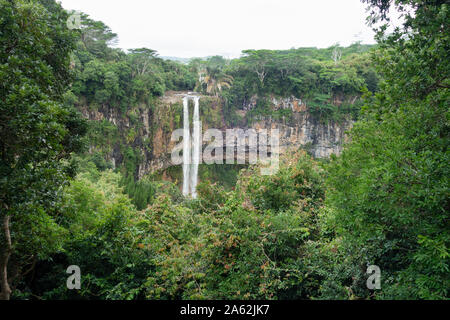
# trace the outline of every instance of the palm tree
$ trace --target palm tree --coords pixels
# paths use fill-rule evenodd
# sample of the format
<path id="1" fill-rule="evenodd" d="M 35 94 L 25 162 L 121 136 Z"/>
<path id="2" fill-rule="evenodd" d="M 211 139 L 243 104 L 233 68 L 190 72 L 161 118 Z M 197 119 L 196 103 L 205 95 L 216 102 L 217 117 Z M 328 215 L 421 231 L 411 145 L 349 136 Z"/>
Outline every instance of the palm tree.
<path id="1" fill-rule="evenodd" d="M 199 80 L 196 89 L 200 88 L 205 90 L 207 94 L 212 94 L 217 96 L 224 87 L 230 88 L 234 79 L 233 77 L 222 72 L 222 68 L 218 67 L 214 65 L 210 65 L 199 69 Z"/>

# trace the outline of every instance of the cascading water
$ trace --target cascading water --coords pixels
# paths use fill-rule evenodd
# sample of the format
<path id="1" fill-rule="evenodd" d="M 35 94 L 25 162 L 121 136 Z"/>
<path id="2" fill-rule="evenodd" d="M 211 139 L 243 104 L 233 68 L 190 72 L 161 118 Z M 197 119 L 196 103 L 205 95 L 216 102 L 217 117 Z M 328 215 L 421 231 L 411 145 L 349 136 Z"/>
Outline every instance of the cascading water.
<path id="1" fill-rule="evenodd" d="M 191 193 L 193 198 L 196 198 L 197 196 L 196 190 L 198 178 L 198 168 L 200 161 L 200 152 L 201 136 L 200 138 L 201 132 L 201 125 L 199 117 L 199 98 L 197 95 L 194 99 L 194 113 L 193 122 L 194 126 L 193 131 L 193 136 L 192 161 L 191 174 L 190 172 L 191 178 Z"/>
<path id="2" fill-rule="evenodd" d="M 190 193 L 189 183 L 190 169 L 190 159 L 191 155 L 190 144 L 189 116 L 188 97 L 183 97 L 183 122 L 184 126 L 183 135 L 183 195 L 186 196 Z"/>
<path id="3" fill-rule="evenodd" d="M 201 124 L 199 114 L 199 97 L 197 96 L 193 97 L 194 101 L 193 130 L 193 138 L 191 142 L 190 136 L 189 113 L 189 96 L 183 97 L 183 126 L 184 124 L 183 133 L 183 195 L 188 197 L 189 193 L 193 199 L 197 197 L 196 189 L 198 180 L 198 168 L 200 161 L 201 131 Z"/>

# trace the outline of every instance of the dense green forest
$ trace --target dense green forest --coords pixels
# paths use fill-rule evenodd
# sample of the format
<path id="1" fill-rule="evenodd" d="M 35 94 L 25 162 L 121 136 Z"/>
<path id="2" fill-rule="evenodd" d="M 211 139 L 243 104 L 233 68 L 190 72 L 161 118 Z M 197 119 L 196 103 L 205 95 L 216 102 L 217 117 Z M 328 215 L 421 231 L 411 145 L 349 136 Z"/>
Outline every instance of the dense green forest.
<path id="1" fill-rule="evenodd" d="M 404 16 L 403 26 L 390 30 L 387 14 L 394 4 L 387 0 L 363 0 L 371 10 L 369 19 L 378 24 L 376 45 L 353 44 L 347 47 L 303 48 L 284 50 L 245 50 L 239 59 L 226 59 L 220 56 L 191 59 L 185 63 L 160 58 L 155 50 L 142 47 L 125 51 L 114 47 L 118 37 L 107 25 L 82 14 L 80 29 L 69 30 L 66 23 L 70 13 L 53 0 L 0 0 L 0 280 L 0 299 L 449 299 L 449 196 L 450 159 L 449 148 L 449 7 L 445 0 L 397 0 L 394 5 Z M 138 148 L 132 128 L 121 137 L 110 121 L 86 121 L 80 109 L 96 110 L 106 105 L 125 116 L 135 105 L 153 111 L 159 98 L 171 91 L 195 91 L 223 102 L 226 124 L 240 123 L 239 112 L 255 99 L 255 107 L 247 112 L 249 121 L 262 117 L 289 118 L 290 109 L 271 110 L 269 101 L 274 97 L 297 97 L 305 101 L 310 113 L 322 121 L 355 120 L 341 155 L 317 160 L 300 147 L 281 156 L 279 172 L 270 176 L 260 176 L 260 164 L 234 167 L 217 166 L 204 170 L 196 199 L 183 198 L 178 186 L 156 173 L 137 179 Z M 81 290 L 68 290 L 66 268 L 77 264 L 83 272 Z M 368 265 L 377 265 L 382 270 L 381 289 L 371 291 L 366 285 Z M 124 159 L 115 167 L 105 160 L 106 149 L 119 140 Z"/>

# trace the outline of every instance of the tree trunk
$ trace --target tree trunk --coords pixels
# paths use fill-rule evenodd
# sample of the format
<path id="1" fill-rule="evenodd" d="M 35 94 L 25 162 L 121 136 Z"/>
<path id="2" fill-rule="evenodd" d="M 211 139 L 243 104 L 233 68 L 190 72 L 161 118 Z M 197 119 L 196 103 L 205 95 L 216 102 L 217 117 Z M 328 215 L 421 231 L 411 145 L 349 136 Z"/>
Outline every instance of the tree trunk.
<path id="1" fill-rule="evenodd" d="M 4 238 L 0 246 L 0 300 L 9 300 L 11 293 L 11 289 L 8 282 L 8 276 L 7 272 L 8 262 L 11 254 L 12 248 L 9 223 L 10 221 L 10 215 L 6 214 L 3 218 L 2 235 Z"/>

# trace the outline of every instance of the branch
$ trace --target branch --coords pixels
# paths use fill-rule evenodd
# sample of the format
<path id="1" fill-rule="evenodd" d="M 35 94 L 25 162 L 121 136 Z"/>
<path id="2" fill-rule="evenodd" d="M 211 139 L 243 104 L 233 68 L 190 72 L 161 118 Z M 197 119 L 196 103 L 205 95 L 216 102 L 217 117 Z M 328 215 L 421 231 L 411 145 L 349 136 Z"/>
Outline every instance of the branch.
<path id="1" fill-rule="evenodd" d="M 9 223 L 11 215 L 6 214 L 3 218 L 3 230 L 5 241 L 5 247 L 3 248 L 0 247 L 0 252 L 2 253 L 0 257 L 0 289 L 1 287 L 0 296 L 0 300 L 9 300 L 11 293 L 11 289 L 8 282 L 8 278 L 7 269 L 9 260 L 12 250 L 12 246 Z M 9 208 L 5 205 L 7 209 Z"/>

